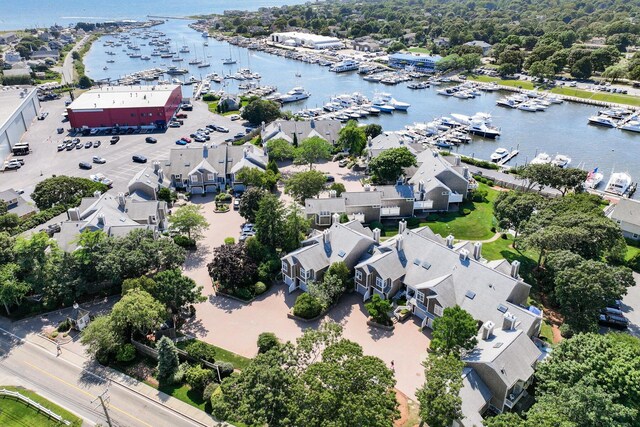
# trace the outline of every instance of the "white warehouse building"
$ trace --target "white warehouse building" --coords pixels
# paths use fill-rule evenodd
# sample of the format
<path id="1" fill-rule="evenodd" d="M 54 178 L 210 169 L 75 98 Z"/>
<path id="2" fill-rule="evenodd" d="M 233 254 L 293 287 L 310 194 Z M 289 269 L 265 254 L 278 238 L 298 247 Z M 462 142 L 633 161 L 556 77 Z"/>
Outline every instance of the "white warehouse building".
<path id="1" fill-rule="evenodd" d="M 301 46 L 316 49 L 322 49 L 341 48 L 345 46 L 338 38 L 307 33 L 293 32 L 284 32 L 280 33 L 271 33 L 271 41 L 274 42 L 290 46 Z"/>
<path id="2" fill-rule="evenodd" d="M 37 115 L 40 109 L 40 104 L 37 96 L 37 89 L 33 87 L 6 87 L 0 86 L 0 168 L 5 159 L 10 155 L 12 147 L 20 142 L 23 135 L 28 129 Z"/>

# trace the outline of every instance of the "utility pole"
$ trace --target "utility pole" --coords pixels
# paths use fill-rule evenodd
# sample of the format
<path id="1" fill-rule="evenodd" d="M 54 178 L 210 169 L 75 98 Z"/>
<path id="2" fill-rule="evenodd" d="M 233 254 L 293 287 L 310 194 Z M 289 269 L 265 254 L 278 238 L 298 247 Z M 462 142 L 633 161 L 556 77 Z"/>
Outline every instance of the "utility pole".
<path id="1" fill-rule="evenodd" d="M 95 399 L 90 403 L 93 403 L 99 399 L 101 405 L 105 415 L 107 424 L 109 427 L 113 427 L 108 411 L 107 404 L 109 400 L 108 391 L 108 387 L 107 385 L 107 389 Z"/>

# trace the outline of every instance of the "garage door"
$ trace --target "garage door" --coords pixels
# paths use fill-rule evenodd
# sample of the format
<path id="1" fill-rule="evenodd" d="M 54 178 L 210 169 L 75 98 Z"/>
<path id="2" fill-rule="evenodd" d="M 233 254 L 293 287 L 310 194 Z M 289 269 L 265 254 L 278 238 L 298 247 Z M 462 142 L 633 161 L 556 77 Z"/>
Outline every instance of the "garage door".
<path id="1" fill-rule="evenodd" d="M 203 192 L 203 188 L 201 187 L 192 187 L 191 189 L 191 193 L 194 194 L 202 194 Z"/>
<path id="2" fill-rule="evenodd" d="M 9 156 L 11 150 L 9 144 L 7 137 L 5 133 L 3 133 L 0 137 L 0 162 L 1 162 Z"/>
<path id="3" fill-rule="evenodd" d="M 33 101 L 29 101 L 27 105 L 25 105 L 25 107 L 22 113 L 24 118 L 24 123 L 28 126 L 30 125 L 32 121 L 36 116 L 37 112 L 36 113 L 35 107 Z"/>

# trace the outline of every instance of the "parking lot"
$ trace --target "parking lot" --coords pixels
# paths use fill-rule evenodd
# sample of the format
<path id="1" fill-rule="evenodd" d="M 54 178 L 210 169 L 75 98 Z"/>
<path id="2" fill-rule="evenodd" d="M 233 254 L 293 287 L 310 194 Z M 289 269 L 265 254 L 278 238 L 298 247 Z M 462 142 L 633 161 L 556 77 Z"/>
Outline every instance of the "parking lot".
<path id="1" fill-rule="evenodd" d="M 187 137 L 197 129 L 212 123 L 229 128 L 229 133 L 211 132 L 209 144 L 218 144 L 237 133 L 244 133 L 245 127 L 242 120 L 232 122 L 229 118 L 209 113 L 206 103 L 194 102 L 192 111 L 187 111 L 188 117 L 180 128 L 170 128 L 161 133 L 120 135 L 120 141 L 112 146 L 109 142 L 111 135 L 83 136 L 77 135 L 84 147 L 67 151 L 57 151 L 57 146 L 65 139 L 70 137 L 68 133 L 58 134 L 56 129 L 62 127 L 69 130 L 69 122 L 62 123 L 62 115 L 65 111 L 64 98 L 60 100 L 41 102 L 41 112 L 49 112 L 45 120 L 35 120 L 21 141 L 30 143 L 31 154 L 23 157 L 26 165 L 15 171 L 0 172 L 1 190 L 11 188 L 24 190 L 26 195 L 30 194 L 37 183 L 43 179 L 55 175 L 69 175 L 89 178 L 92 174 L 101 173 L 113 181 L 114 192 L 126 191 L 129 180 L 140 170 L 142 166 L 132 162 L 132 156 L 138 154 L 147 157 L 149 163 L 158 160 L 168 160 L 170 149 L 181 148 L 174 142 L 182 137 Z M 101 140 L 101 145 L 96 148 L 84 148 L 85 141 Z M 92 156 L 100 156 L 106 160 L 106 164 L 96 164 L 92 162 Z M 81 161 L 92 164 L 92 169 L 83 171 L 78 165 Z M 157 143 L 151 144 L 144 142 L 147 135 L 157 139 Z M 202 144 L 194 141 L 188 145 L 199 146 Z"/>

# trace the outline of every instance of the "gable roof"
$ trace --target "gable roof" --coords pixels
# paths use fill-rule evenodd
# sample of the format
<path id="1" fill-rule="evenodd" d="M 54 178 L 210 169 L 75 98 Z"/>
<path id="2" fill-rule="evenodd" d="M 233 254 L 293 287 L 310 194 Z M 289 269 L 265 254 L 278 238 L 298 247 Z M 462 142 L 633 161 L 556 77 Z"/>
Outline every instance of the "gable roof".
<path id="1" fill-rule="evenodd" d="M 461 409 L 464 416 L 459 422 L 463 426 L 468 427 L 477 426 L 475 427 L 483 426 L 483 419 L 481 415 L 482 410 L 491 399 L 492 393 L 482 379 L 475 370 L 466 366 L 463 370 L 463 385 L 460 391 L 460 396 L 462 400 L 462 405 Z"/>
<path id="2" fill-rule="evenodd" d="M 342 127 L 342 123 L 338 120 L 312 120 L 304 121 L 282 120 L 276 120 L 264 128 L 262 132 L 262 137 L 263 143 L 274 138 L 284 138 L 291 142 L 295 133 L 299 142 L 307 138 L 314 136 L 318 136 L 326 140 L 331 143 L 335 143 L 338 139 L 338 134 Z"/>
<path id="3" fill-rule="evenodd" d="M 615 206 L 611 212 L 610 217 L 612 220 L 616 220 L 624 222 L 631 224 L 640 226 L 640 201 L 626 198 L 621 198 Z"/>
<path id="4" fill-rule="evenodd" d="M 183 179 L 197 170 L 201 170 L 211 172 L 216 172 L 220 175 L 225 175 L 236 172 L 243 167 L 257 167 L 262 169 L 266 169 L 267 159 L 262 150 L 250 144 L 246 144 L 239 146 L 235 146 L 223 144 L 210 146 L 206 144 L 202 148 L 198 147 L 173 148 L 170 152 L 170 157 L 164 166 L 168 176 L 174 175 L 182 175 Z"/>

